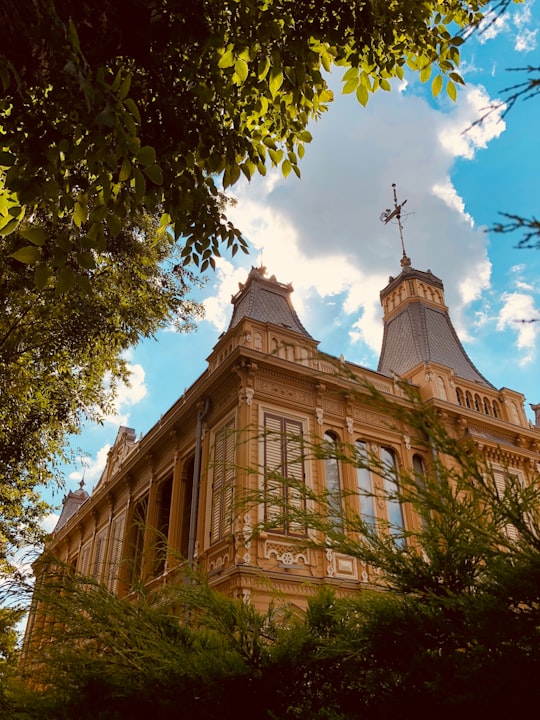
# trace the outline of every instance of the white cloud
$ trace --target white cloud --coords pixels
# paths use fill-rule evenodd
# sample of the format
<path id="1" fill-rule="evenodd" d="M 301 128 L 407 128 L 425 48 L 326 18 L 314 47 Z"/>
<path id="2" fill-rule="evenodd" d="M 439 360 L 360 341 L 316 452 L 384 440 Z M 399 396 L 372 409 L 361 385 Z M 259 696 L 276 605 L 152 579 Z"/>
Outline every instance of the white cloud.
<path id="1" fill-rule="evenodd" d="M 50 513 L 43 517 L 40 523 L 41 526 L 46 533 L 49 533 L 53 531 L 57 523 L 59 518 L 59 514 L 54 513 Z"/>
<path id="2" fill-rule="evenodd" d="M 447 177 L 444 182 L 437 183 L 433 186 L 432 190 L 435 196 L 440 198 L 450 208 L 456 211 L 474 228 L 474 221 L 471 215 L 465 211 L 465 204 L 462 198 L 458 194 L 449 177 Z"/>
<path id="3" fill-rule="evenodd" d="M 117 384 L 112 411 L 102 416 L 102 421 L 118 426 L 123 425 L 127 425 L 129 421 L 129 409 L 138 403 L 147 396 L 148 390 L 145 381 L 145 371 L 141 364 L 132 364 L 128 363 L 128 368 L 130 375 L 128 383 L 121 382 Z"/>
<path id="4" fill-rule="evenodd" d="M 497 329 L 502 331 L 508 328 L 515 331 L 517 335 L 516 347 L 521 354 L 519 364 L 522 366 L 530 363 L 535 359 L 536 341 L 540 331 L 540 324 L 533 321 L 539 317 L 539 311 L 535 308 L 534 296 L 520 292 L 507 292 L 502 295 L 502 307 L 499 313 L 497 325 Z"/>
<path id="5" fill-rule="evenodd" d="M 490 11 L 485 16 L 483 20 L 480 24 L 476 32 L 480 43 L 483 44 L 497 37 L 501 33 L 509 30 L 510 22 L 510 16 L 506 13 L 497 14 L 496 12 Z"/>
<path id="6" fill-rule="evenodd" d="M 463 93 L 463 100 L 457 104 L 455 110 L 448 115 L 439 134 L 439 139 L 443 147 L 449 152 L 452 157 L 462 157 L 468 159 L 472 159 L 478 149 L 487 147 L 488 143 L 502 134 L 506 127 L 505 123 L 500 117 L 506 106 L 500 101 L 490 99 L 485 89 L 480 86 L 469 86 Z M 483 122 L 478 121 L 484 116 Z"/>
<path id="7" fill-rule="evenodd" d="M 531 30 L 525 29 L 517 34 L 514 47 L 517 52 L 531 52 L 536 50 L 538 44 L 537 41 L 538 29 Z"/>
<path id="8" fill-rule="evenodd" d="M 107 444 L 98 450 L 95 458 L 81 457 L 78 460 L 83 468 L 81 471 L 74 471 L 69 475 L 69 479 L 78 482 L 83 478 L 88 487 L 92 485 L 100 478 L 102 473 L 105 468 L 109 451 L 111 448 L 111 444 Z"/>
<path id="9" fill-rule="evenodd" d="M 491 266 L 487 256 L 487 236 L 477 228 L 449 177 L 456 157 L 469 159 L 506 129 L 496 113 L 484 124 L 462 134 L 492 102 L 483 88 L 471 86 L 459 93 L 457 103 L 443 113 L 410 92 L 377 93 L 365 111 L 353 98 L 336 93 L 336 100 L 328 114 L 312 126 L 313 142 L 301 164 L 302 178 L 300 183 L 291 175 L 285 181 L 277 170 L 234 187 L 237 204 L 230 211 L 230 217 L 252 243 L 254 254 L 241 270 L 226 261 L 219 262 L 215 295 L 206 302 L 207 317 L 223 330 L 231 295 L 237 292 L 239 282 L 244 282 L 249 264 L 262 264 L 282 282 L 292 282 L 294 289 L 293 302 L 305 326 L 330 353 L 336 348 L 326 347 L 339 327 L 349 330 L 349 347 L 339 349 L 352 361 L 373 360 L 380 348 L 382 331 L 379 292 L 387 282 L 389 274 L 398 275 L 401 246 L 397 226 L 381 224 L 379 214 L 393 203 L 391 183 L 397 182 L 398 202 L 408 199 L 403 216 L 406 249 L 416 268 L 431 269 L 445 281 L 446 299 L 458 330 L 467 338 L 464 308 L 489 287 Z"/>

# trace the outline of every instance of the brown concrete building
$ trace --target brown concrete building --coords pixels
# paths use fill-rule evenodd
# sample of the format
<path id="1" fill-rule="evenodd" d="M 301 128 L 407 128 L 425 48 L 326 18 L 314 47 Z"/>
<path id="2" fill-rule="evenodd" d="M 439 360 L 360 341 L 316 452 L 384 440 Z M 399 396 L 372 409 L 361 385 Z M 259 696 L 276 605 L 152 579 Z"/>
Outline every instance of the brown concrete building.
<path id="1" fill-rule="evenodd" d="M 370 582 L 370 570 L 357 560 L 330 550 L 306 550 L 301 528 L 292 524 L 252 537 L 252 527 L 280 501 L 275 495 L 286 491 L 270 483 L 272 470 L 318 488 L 339 489 L 355 493 L 377 481 L 367 470 L 320 459 L 301 460 L 297 451 L 303 436 L 356 444 L 359 452 L 376 451 L 389 464 L 416 469 L 429 462 L 407 433 L 390 428 L 385 415 L 365 404 L 365 380 L 394 402 L 403 397 L 395 379 L 397 375 L 417 386 L 423 399 L 440 408 L 453 431 L 477 438 L 495 468 L 509 468 L 525 481 L 536 470 L 539 458 L 540 428 L 526 419 L 523 396 L 511 390 L 495 388 L 472 364 L 455 333 L 444 299 L 443 283 L 431 273 L 413 269 L 404 257 L 401 273 L 380 292 L 384 313 L 384 338 L 377 372 L 319 352 L 317 342 L 303 326 L 291 303 L 292 288 L 266 276 L 264 268 L 253 269 L 234 299 L 230 325 L 209 354 L 207 369 L 146 435 L 138 440 L 134 430 L 121 426 L 102 476 L 90 497 L 82 488 L 67 496 L 60 519 L 50 539 L 48 550 L 83 574 L 92 576 L 120 595 L 128 594 L 135 583 L 150 585 L 174 581 L 182 557 L 198 562 L 216 588 L 264 607 L 268 601 L 270 584 L 301 607 L 315 586 L 323 584 L 358 590 Z M 357 493 L 358 511 L 408 527 L 416 520 L 397 502 L 364 500 Z M 267 501 L 247 512 L 234 513 L 234 496 L 241 487 L 265 488 Z M 39 614 L 29 620 L 27 639 L 39 633 Z"/>

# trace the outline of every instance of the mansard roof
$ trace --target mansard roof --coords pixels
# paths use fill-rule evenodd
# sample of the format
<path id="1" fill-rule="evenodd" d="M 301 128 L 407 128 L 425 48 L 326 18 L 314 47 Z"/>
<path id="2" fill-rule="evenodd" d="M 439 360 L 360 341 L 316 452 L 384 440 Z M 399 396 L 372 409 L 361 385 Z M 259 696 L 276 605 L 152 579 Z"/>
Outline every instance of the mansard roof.
<path id="1" fill-rule="evenodd" d="M 239 284 L 240 290 L 231 300 L 233 307 L 233 313 L 228 329 L 229 331 L 246 318 L 283 327 L 298 333 L 307 338 L 313 339 L 302 324 L 292 304 L 290 296 L 293 291 L 292 285 L 279 283 L 273 274 L 269 279 L 265 275 L 267 269 L 263 267 L 257 268 L 252 267 L 247 280 L 245 284 Z"/>
<path id="2" fill-rule="evenodd" d="M 385 310 L 383 343 L 378 366 L 378 371 L 386 375 L 396 374 L 401 377 L 421 363 L 437 363 L 452 369 L 457 377 L 491 388 L 495 387 L 481 375 L 468 356 L 461 343 L 454 328 L 447 308 L 444 302 L 444 287 L 442 281 L 429 270 L 425 272 L 405 265 L 398 278 L 390 278 L 388 285 L 380 292 L 381 302 Z"/>

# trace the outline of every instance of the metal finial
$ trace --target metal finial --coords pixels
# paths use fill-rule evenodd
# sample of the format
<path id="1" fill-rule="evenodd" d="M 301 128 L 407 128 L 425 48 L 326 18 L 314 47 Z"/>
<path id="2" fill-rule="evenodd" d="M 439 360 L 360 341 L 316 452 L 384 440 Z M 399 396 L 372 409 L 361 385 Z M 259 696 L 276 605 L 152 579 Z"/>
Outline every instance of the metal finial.
<path id="1" fill-rule="evenodd" d="M 395 219 L 397 219 L 402 250 L 401 267 L 408 267 L 411 265 L 411 261 L 406 253 L 403 236 L 403 227 L 401 221 L 401 211 L 403 207 L 407 202 L 406 198 L 400 205 L 397 200 L 396 184 L 392 183 L 394 202 L 394 209 L 386 209 L 380 216 L 380 220 L 385 224 Z"/>

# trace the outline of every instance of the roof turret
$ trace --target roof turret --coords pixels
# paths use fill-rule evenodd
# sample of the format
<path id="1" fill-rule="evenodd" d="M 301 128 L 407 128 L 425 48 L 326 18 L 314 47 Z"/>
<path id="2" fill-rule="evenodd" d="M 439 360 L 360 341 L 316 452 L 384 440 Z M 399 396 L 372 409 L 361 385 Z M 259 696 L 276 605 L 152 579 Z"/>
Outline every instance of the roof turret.
<path id="1" fill-rule="evenodd" d="M 230 330 L 240 323 L 244 318 L 249 318 L 260 322 L 269 323 L 289 329 L 302 335 L 307 338 L 314 339 L 303 326 L 292 304 L 290 296 L 293 291 L 292 285 L 279 283 L 273 274 L 270 278 L 265 277 L 266 267 L 252 268 L 245 284 L 240 284 L 239 292 L 232 297 L 233 311 L 228 330 Z"/>
<path id="2" fill-rule="evenodd" d="M 492 388 L 492 384 L 484 378 L 471 361 L 464 349 L 453 326 L 444 298 L 444 287 L 442 281 L 429 270 L 426 272 L 414 269 L 409 263 L 401 263 L 403 269 L 397 278 L 390 278 L 388 284 L 381 292 L 380 296 L 384 311 L 384 328 L 383 343 L 377 370 L 383 374 L 403 376 L 419 364 L 434 362 L 453 369 L 456 376 Z"/>
<path id="3" fill-rule="evenodd" d="M 61 513 L 53 532 L 58 532 L 77 511 L 84 502 L 89 498 L 89 494 L 84 489 L 84 480 L 80 480 L 80 488 L 73 492 L 71 491 L 65 496 Z"/>

